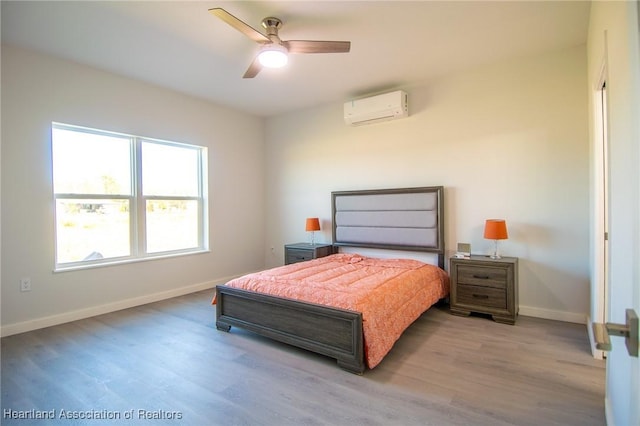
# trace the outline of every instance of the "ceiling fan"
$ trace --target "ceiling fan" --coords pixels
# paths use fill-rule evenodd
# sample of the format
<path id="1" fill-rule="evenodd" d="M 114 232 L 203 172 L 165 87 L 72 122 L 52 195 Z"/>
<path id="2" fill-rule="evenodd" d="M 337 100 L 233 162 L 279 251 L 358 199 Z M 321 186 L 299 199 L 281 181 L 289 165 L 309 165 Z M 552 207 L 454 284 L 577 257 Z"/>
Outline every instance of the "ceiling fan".
<path id="1" fill-rule="evenodd" d="M 294 40 L 284 41 L 279 38 L 278 31 L 282 26 L 282 21 L 274 17 L 267 17 L 262 20 L 262 25 L 266 31 L 266 35 L 261 33 L 237 18 L 222 8 L 213 8 L 208 11 L 241 32 L 254 41 L 261 45 L 259 53 L 244 74 L 243 78 L 253 78 L 265 67 L 277 68 L 286 65 L 289 54 L 326 53 L 345 53 L 350 51 L 350 41 L 327 41 L 305 40 Z"/>

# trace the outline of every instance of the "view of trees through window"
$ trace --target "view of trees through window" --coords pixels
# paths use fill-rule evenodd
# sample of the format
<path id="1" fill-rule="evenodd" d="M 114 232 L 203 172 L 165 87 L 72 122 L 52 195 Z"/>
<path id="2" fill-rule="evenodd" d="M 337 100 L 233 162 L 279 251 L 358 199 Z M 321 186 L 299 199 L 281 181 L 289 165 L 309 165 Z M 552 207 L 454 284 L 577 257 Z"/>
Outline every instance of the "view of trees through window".
<path id="1" fill-rule="evenodd" d="M 206 148 L 54 123 L 52 127 L 53 187 L 55 202 L 56 242 L 56 267 L 62 267 L 102 263 L 122 259 L 148 258 L 153 256 L 205 250 Z"/>

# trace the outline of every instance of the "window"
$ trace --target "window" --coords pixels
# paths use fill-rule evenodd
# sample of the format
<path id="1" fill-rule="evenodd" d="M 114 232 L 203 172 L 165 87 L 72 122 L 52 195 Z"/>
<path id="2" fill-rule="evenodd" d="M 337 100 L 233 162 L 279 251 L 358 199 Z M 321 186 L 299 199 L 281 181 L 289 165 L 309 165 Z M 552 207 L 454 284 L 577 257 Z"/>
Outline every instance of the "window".
<path id="1" fill-rule="evenodd" d="M 206 194 L 207 171 L 206 164 L 206 148 L 195 146 L 62 124 L 52 123 L 53 190 L 55 201 L 56 269 L 65 269 L 100 264 L 203 251 L 207 249 Z"/>

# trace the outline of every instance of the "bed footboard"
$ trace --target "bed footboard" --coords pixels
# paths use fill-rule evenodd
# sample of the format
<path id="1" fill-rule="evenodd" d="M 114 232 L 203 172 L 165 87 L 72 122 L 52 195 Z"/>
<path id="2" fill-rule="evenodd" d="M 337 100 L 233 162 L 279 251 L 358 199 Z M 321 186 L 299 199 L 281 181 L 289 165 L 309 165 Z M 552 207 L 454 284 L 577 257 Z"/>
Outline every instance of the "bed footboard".
<path id="1" fill-rule="evenodd" d="M 282 342 L 334 358 L 340 367 L 352 373 L 361 374 L 365 371 L 363 347 L 362 317 L 361 313 L 270 296 L 249 291 L 222 286 L 217 286 L 216 326 L 219 330 L 228 331 L 233 325 Z"/>

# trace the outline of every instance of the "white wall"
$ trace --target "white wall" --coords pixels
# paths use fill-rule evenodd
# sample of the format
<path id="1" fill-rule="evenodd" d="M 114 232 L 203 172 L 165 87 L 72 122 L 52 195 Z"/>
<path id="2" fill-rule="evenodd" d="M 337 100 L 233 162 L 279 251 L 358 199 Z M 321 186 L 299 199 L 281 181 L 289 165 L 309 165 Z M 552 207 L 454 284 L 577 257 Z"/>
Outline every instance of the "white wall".
<path id="1" fill-rule="evenodd" d="M 520 257 L 520 313 L 582 322 L 589 308 L 588 248 L 588 163 L 586 59 L 584 47 L 493 65 L 409 87 L 411 118 L 353 129 L 343 124 L 341 102 L 266 120 L 266 127 L 262 119 L 98 70 L 15 48 L 2 46 L 2 333 L 8 334 L 207 287 L 237 274 L 283 263 L 283 244 L 308 239 L 302 224 L 307 216 L 320 216 L 323 230 L 315 239 L 330 242 L 330 192 L 336 190 L 442 185 L 446 188 L 446 244 L 453 251 L 457 242 L 470 242 L 475 253 L 489 253 L 493 244 L 481 238 L 484 219 L 499 216 L 508 221 L 510 239 L 501 243 L 502 253 Z M 49 129 L 51 121 L 57 121 L 209 146 L 211 253 L 207 254 L 53 274 L 53 235 Z M 19 278 L 27 276 L 33 280 L 33 292 L 19 293 Z M 256 213 L 264 215 L 264 222 L 256 221 Z"/>
<path id="2" fill-rule="evenodd" d="M 209 287 L 229 277 L 263 267 L 264 224 L 258 219 L 264 210 L 264 166 L 263 119 L 91 68 L 16 48 L 2 45 L 2 313 L 2 334 L 9 334 Z M 210 230 L 210 253 L 54 274 L 54 232 L 51 177 L 50 125 L 54 121 L 206 146 L 209 150 Z M 26 293 L 19 292 L 20 277 L 31 277 L 33 291 Z"/>
<path id="3" fill-rule="evenodd" d="M 484 219 L 497 217 L 507 219 L 510 238 L 500 245 L 503 254 L 520 257 L 520 313 L 584 323 L 589 307 L 589 156 L 585 45 L 571 49 L 492 65 L 435 80 L 413 87 L 398 87 L 409 92 L 411 116 L 406 119 L 353 128 L 343 125 L 341 104 L 334 104 L 268 119 L 266 125 L 266 221 L 265 264 L 272 266 L 283 263 L 283 244 L 309 240 L 303 229 L 306 216 L 320 216 L 322 229 L 315 241 L 331 241 L 330 191 L 340 190 L 445 185 L 446 245 L 453 252 L 457 242 L 470 242 L 474 253 L 490 253 L 493 243 L 482 238 Z"/>

